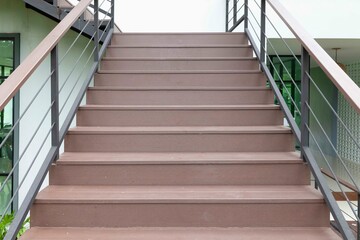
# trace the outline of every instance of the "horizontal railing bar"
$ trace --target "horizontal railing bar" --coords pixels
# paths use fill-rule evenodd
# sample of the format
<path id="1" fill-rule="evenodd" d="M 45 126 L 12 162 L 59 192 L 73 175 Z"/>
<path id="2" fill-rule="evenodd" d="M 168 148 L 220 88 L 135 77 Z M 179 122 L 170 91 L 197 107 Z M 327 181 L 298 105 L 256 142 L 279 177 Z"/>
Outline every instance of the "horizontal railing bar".
<path id="1" fill-rule="evenodd" d="M 84 65 L 78 77 L 75 82 L 74 86 L 73 87 L 70 91 L 70 92 L 65 100 L 63 105 L 59 112 L 59 114 L 60 116 L 62 112 L 70 98 L 75 88 L 79 82 L 79 81 L 85 70 L 87 65 L 88 64 L 96 49 L 95 47 L 94 47 L 91 53 L 87 59 L 87 60 Z"/>
<path id="2" fill-rule="evenodd" d="M 37 158 L 48 138 L 54 125 L 53 123 L 52 126 L 45 137 L 40 147 L 31 162 L 29 167 L 24 175 L 24 176 L 20 183 L 17 187 L 15 191 L 13 191 L 12 196 L 12 197 L 9 202 L 3 213 L 3 214 L 0 218 L 0 222 L 2 221 L 5 216 L 5 214 L 8 210 L 10 208 L 11 204 L 18 194 L 21 187 L 29 173 Z"/>
<path id="3" fill-rule="evenodd" d="M 301 134 L 300 130 L 293 117 L 290 110 L 287 105 L 280 91 L 277 86 L 275 81 L 265 63 L 266 62 L 261 62 L 263 63 L 260 63 L 263 70 L 266 76 L 269 81 L 270 85 L 274 92 L 276 97 L 278 100 L 280 104 L 280 106 L 284 112 L 285 117 L 287 120 L 298 142 L 301 142 Z"/>
<path id="4" fill-rule="evenodd" d="M 111 39 L 114 29 L 110 29 L 109 32 L 106 37 L 104 41 L 102 46 L 99 51 L 99 56 L 101 59 L 104 55 L 106 50 L 106 46 L 108 46 L 111 40 Z"/>
<path id="5" fill-rule="evenodd" d="M 297 57 L 296 55 L 292 50 L 288 44 L 279 32 L 275 27 L 275 26 L 268 16 L 266 15 L 265 15 L 268 20 L 268 21 L 276 32 L 282 41 L 283 41 L 287 48 L 295 58 L 301 67 L 301 63 L 300 61 Z"/>
<path id="6" fill-rule="evenodd" d="M 245 32 L 250 42 L 253 47 L 253 49 L 258 60 L 259 58 L 260 60 L 260 52 L 256 45 L 255 46 L 255 42 L 248 28 L 247 29 L 246 27 Z M 250 20 L 249 23 L 251 24 Z"/>
<path id="7" fill-rule="evenodd" d="M 304 156 L 306 160 L 309 164 L 311 171 L 316 180 L 319 184 L 318 185 L 322 194 L 323 194 L 324 198 L 328 205 L 330 211 L 333 216 L 334 220 L 341 226 L 336 226 L 337 229 L 341 232 L 342 236 L 347 236 L 345 237 L 349 240 L 354 239 L 354 236 L 341 211 L 333 195 L 332 196 L 332 191 L 330 190 L 326 181 L 324 178 L 324 176 L 321 172 L 320 168 L 318 166 L 314 156 L 313 155 L 309 147 L 304 147 L 303 150 Z"/>
<path id="8" fill-rule="evenodd" d="M 37 194 L 44 180 L 49 168 L 57 154 L 57 147 L 52 146 L 48 153 L 43 164 L 42 165 L 30 189 L 26 195 L 24 200 L 16 214 L 14 219 L 4 239 L 5 240 L 13 240 L 22 226 L 23 221 L 24 221 Z"/>
<path id="9" fill-rule="evenodd" d="M 4 139 L 3 142 L 0 143 L 0 148 L 2 148 L 5 143 L 5 142 L 10 136 L 14 131 L 15 129 L 19 124 L 21 120 L 27 112 L 32 104 L 36 99 L 37 97 L 48 82 L 50 79 L 53 73 L 53 71 L 52 71 L 45 81 L 42 84 L 39 89 L 34 96 L 30 101 L 30 102 L 26 107 L 25 109 L 13 125 L 9 132 Z"/>
<path id="10" fill-rule="evenodd" d="M 358 148 L 360 149 L 360 145 L 358 141 L 355 138 L 348 127 L 346 125 L 340 117 L 339 115 L 333 107 L 329 102 L 327 98 L 326 98 L 324 94 L 320 89 L 319 87 L 308 72 L 306 72 L 307 75 L 315 87 L 329 107 L 330 109 L 333 113 L 337 119 L 338 120 L 339 120 L 341 124 L 345 129 L 348 134 L 351 138 L 357 147 Z"/>
<path id="11" fill-rule="evenodd" d="M 91 2 L 91 0 L 82 0 L 49 34 L 45 37 L 42 41 L 27 57 L 15 70 L 1 86 L 0 84 L 0 110 L 4 109 L 7 103 L 12 99 L 22 86 L 29 78 L 36 69 L 66 33 L 78 19 L 82 13 L 86 10 L 86 8 Z"/>
<path id="12" fill-rule="evenodd" d="M 69 47 L 65 53 L 59 61 L 59 66 L 60 66 L 62 62 L 70 51 L 74 46 L 77 41 L 80 37 L 86 28 L 90 23 L 90 20 L 88 20 L 80 32 L 79 32 L 77 36 Z"/>
<path id="13" fill-rule="evenodd" d="M 245 5 L 246 4 L 242 4 L 241 6 L 237 11 L 237 13 L 241 12 L 239 11 L 242 10 Z"/>
<path id="14" fill-rule="evenodd" d="M 255 16 L 252 10 L 250 9 L 252 8 L 248 8 L 248 9 L 251 14 L 253 18 L 257 24 L 259 28 L 260 31 L 261 29 L 261 25 Z"/>
<path id="15" fill-rule="evenodd" d="M 238 26 L 243 22 L 245 18 L 244 15 L 235 23 L 236 24 L 232 26 L 229 30 L 229 32 L 232 32 L 236 27 L 237 29 L 237 25 Z"/>
<path id="16" fill-rule="evenodd" d="M 37 134 L 40 128 L 43 124 L 49 113 L 53 104 L 51 104 L 49 108 L 47 110 L 45 114 L 36 128 L 36 129 L 32 135 L 32 136 L 26 145 L 24 149 L 18 159 L 14 162 L 13 161 L 13 166 L 7 177 L 4 181 L 2 185 L 0 187 L 0 192 L 2 192 L 6 182 L 10 180 L 10 176 L 13 175 L 14 172 L 17 167 L 18 169 L 18 166 L 25 153 L 26 153 L 33 140 Z"/>
<path id="17" fill-rule="evenodd" d="M 73 67 L 70 72 L 67 76 L 65 80 L 61 86 L 59 90 L 59 94 L 60 94 L 70 78 L 70 77 L 75 70 L 81 59 L 85 53 L 87 49 L 93 41 L 93 39 L 95 35 L 95 32 L 88 41 L 86 45 L 79 56 L 78 57 L 76 61 L 73 65 Z"/>
<path id="18" fill-rule="evenodd" d="M 360 89 L 357 85 L 340 67 L 312 37 L 305 30 L 298 22 L 283 6 L 278 0 L 267 0 L 272 7 L 279 16 L 289 28 L 292 32 L 299 40 L 303 46 L 324 71 L 329 78 L 355 109 L 356 111 L 360 113 Z"/>
<path id="19" fill-rule="evenodd" d="M 292 76 L 289 72 L 286 66 L 282 60 L 281 59 L 281 58 L 271 42 L 269 40 L 268 42 L 269 44 L 275 53 L 278 59 L 279 59 L 279 63 L 282 65 L 286 72 L 289 76 L 291 80 L 292 84 L 294 84 L 295 87 L 298 93 L 301 94 L 301 90 L 300 90 Z M 267 55 L 269 55 L 268 52 Z"/>
<path id="20" fill-rule="evenodd" d="M 355 192 L 359 193 L 359 192 L 356 188 L 355 186 L 348 182 L 342 179 L 338 179 L 341 184 Z M 334 180 L 335 180 L 335 178 L 333 174 L 326 171 L 327 170 L 321 169 L 322 173 L 328 177 Z"/>
<path id="21" fill-rule="evenodd" d="M 323 128 L 320 122 L 313 111 L 309 104 L 307 103 L 308 108 L 311 112 L 315 119 L 318 125 L 324 134 L 328 141 L 330 145 L 335 152 L 340 161 L 346 172 L 349 176 L 350 177 L 352 182 L 356 185 L 353 185 L 358 189 L 357 192 L 360 192 L 359 188 L 356 183 L 356 182 L 344 162 L 338 151 L 334 145 L 331 141 L 330 138 L 326 132 Z M 312 78 L 310 77 L 311 82 L 315 87 L 320 94 L 324 99 L 331 109 L 333 109 L 333 108 L 327 100 L 318 86 Z M 350 137 L 355 141 L 355 145 L 357 143 L 351 133 L 349 132 Z M 337 114 L 337 120 L 340 120 L 341 123 L 342 121 Z"/>
<path id="22" fill-rule="evenodd" d="M 308 131 L 312 138 L 315 143 L 315 144 L 320 151 L 320 152 L 322 156 L 325 161 L 325 162 L 329 169 L 335 177 L 334 172 L 334 171 L 331 167 L 328 160 L 325 155 L 318 142 L 310 128 L 306 123 L 307 132 Z M 337 177 L 336 176 L 335 180 L 337 184 L 341 191 L 342 192 L 344 192 L 343 188 L 342 188 L 340 183 Z M 356 216 L 356 213 L 352 206 L 349 205 L 354 215 L 355 214 Z M 350 201 L 346 195 L 343 196 L 346 198 L 346 202 L 349 203 Z M 321 168 L 320 171 L 321 173 Z"/>
<path id="23" fill-rule="evenodd" d="M 271 64 L 276 73 L 276 74 L 279 78 L 279 80 L 286 91 L 289 97 L 290 96 L 292 95 L 291 94 L 285 84 L 282 80 L 280 74 L 275 67 L 273 61 L 271 61 L 269 56 L 267 52 L 265 51 L 266 53 L 266 57 L 267 55 L 268 60 Z M 290 99 L 292 103 L 298 112 L 301 113 L 300 109 L 299 108 L 296 104 L 295 99 L 294 99 L 291 97 L 290 98 Z M 294 115 L 293 117 L 295 117 Z M 292 117 L 292 114 L 291 115 Z"/>
<path id="24" fill-rule="evenodd" d="M 94 62 L 94 63 L 91 68 L 87 79 L 82 86 L 80 90 L 80 93 L 76 98 L 69 112 L 70 113 L 65 120 L 62 127 L 61 127 L 59 135 L 59 142 L 63 141 L 75 115 L 80 104 L 85 94 L 86 90 L 94 75 L 98 68 L 98 62 Z"/>

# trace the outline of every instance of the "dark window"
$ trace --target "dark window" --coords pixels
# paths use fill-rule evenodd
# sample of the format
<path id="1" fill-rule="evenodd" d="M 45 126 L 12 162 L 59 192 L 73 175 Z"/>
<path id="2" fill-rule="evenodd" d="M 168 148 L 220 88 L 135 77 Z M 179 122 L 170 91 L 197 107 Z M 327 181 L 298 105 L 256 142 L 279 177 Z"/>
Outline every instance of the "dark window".
<path id="1" fill-rule="evenodd" d="M 15 148 L 14 145 L 14 139 L 13 134 L 7 136 L 13 126 L 14 120 L 14 113 L 19 110 L 14 108 L 14 99 L 0 112 L 0 143 L 2 146 L 0 149 L 0 182 L 3 189 L 0 193 L 0 213 L 3 213 L 6 209 L 13 194 L 14 186 L 14 175 L 8 175 L 13 167 L 14 153 Z M 15 68 L 19 63 L 19 34 L 0 34 L 0 84 L 6 81 L 7 77 L 12 73 Z M 14 206 L 9 206 L 8 212 L 12 211 Z"/>

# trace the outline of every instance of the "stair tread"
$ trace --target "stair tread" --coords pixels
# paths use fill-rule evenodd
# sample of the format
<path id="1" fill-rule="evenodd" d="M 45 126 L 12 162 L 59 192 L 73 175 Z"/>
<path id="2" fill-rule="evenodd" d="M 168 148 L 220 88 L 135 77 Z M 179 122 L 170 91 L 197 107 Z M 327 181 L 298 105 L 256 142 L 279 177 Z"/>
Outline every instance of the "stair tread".
<path id="1" fill-rule="evenodd" d="M 99 69 L 98 74 L 128 74 L 139 74 L 137 73 L 146 74 L 246 74 L 244 73 L 251 74 L 264 74 L 259 70 L 100 70 Z"/>
<path id="2" fill-rule="evenodd" d="M 109 86 L 97 86 L 93 87 L 89 87 L 88 90 L 93 91 L 99 90 L 114 91 L 190 91 L 243 91 L 262 91 L 267 90 L 271 91 L 269 90 L 271 89 L 265 86 L 258 86 L 230 87 L 129 87 Z"/>
<path id="3" fill-rule="evenodd" d="M 124 32 L 118 33 L 120 32 L 114 32 L 113 34 L 117 36 L 122 36 L 132 35 L 139 36 L 143 35 L 145 36 L 149 36 L 154 35 L 152 36 L 171 35 L 176 35 L 174 36 L 181 35 L 185 35 L 183 36 L 192 35 L 225 35 L 230 36 L 245 35 L 245 33 L 243 32 Z"/>
<path id="4" fill-rule="evenodd" d="M 55 203 L 64 202 L 71 203 L 75 202 L 90 203 L 95 203 L 99 202 L 104 203 L 247 203 L 251 204 L 262 203 L 324 203 L 322 195 L 310 186 L 299 185 L 281 186 L 277 185 L 273 186 L 271 185 L 261 186 L 263 185 L 233 186 L 228 185 L 222 186 L 206 185 L 198 186 L 194 185 L 188 186 L 126 186 L 110 185 L 106 186 L 100 185 L 90 185 L 84 186 L 70 185 L 66 186 L 62 185 L 50 185 L 38 194 L 36 198 L 36 203 Z"/>
<path id="5" fill-rule="evenodd" d="M 59 164 L 115 164 L 113 163 L 122 164 L 189 164 L 196 163 L 211 164 L 253 163 L 292 163 L 296 164 L 303 162 L 298 153 L 294 152 L 238 152 L 219 153 L 215 152 L 197 153 L 123 153 L 109 152 L 105 153 L 91 152 L 87 152 L 83 153 L 79 152 L 64 152 L 56 163 Z"/>
<path id="6" fill-rule="evenodd" d="M 79 107 L 79 109 L 90 110 L 90 109 L 103 110 L 126 110 L 131 109 L 138 110 L 145 110 L 149 109 L 160 110 L 236 110 L 259 109 L 259 110 L 266 109 L 280 109 L 280 105 L 270 104 L 256 104 L 250 105 L 252 104 L 246 105 L 99 105 L 90 104 Z"/>
<path id="7" fill-rule="evenodd" d="M 258 60 L 254 57 L 103 57 L 102 60 L 109 61 L 234 61 L 253 60 Z"/>
<path id="8" fill-rule="evenodd" d="M 125 127 L 81 127 L 78 126 L 73 128 L 69 129 L 68 134 L 90 134 L 101 133 L 109 134 L 128 133 L 150 133 L 158 134 L 165 133 L 177 133 L 181 134 L 192 133 L 208 134 L 215 133 L 225 133 L 229 134 L 244 133 L 291 133 L 291 129 L 287 127 L 281 126 L 178 126 L 174 127 L 170 126 L 147 126 L 133 127 L 134 126 Z"/>
<path id="9" fill-rule="evenodd" d="M 127 240 L 131 239 L 136 240 L 207 240 L 236 240 L 240 239 L 245 240 L 276 240 L 280 239 L 295 240 L 302 240 L 306 239 L 311 240 L 337 240 L 342 239 L 336 235 L 332 229 L 323 227 L 304 228 L 304 227 L 289 228 L 279 227 L 255 228 L 180 228 L 116 228 L 66 228 L 56 227 L 58 228 L 33 227 L 25 233 L 21 240 L 57 240 L 70 239 L 87 240 L 91 239 L 112 240 Z"/>
<path id="10" fill-rule="evenodd" d="M 172 44 L 152 45 L 135 45 L 137 46 L 131 45 L 119 45 L 113 44 L 115 45 L 109 45 L 108 48 L 156 48 L 187 48 L 185 49 L 192 48 L 251 48 L 251 45 L 245 44 L 211 44 L 207 45 L 199 44 L 182 44 L 178 43 L 180 44 Z"/>

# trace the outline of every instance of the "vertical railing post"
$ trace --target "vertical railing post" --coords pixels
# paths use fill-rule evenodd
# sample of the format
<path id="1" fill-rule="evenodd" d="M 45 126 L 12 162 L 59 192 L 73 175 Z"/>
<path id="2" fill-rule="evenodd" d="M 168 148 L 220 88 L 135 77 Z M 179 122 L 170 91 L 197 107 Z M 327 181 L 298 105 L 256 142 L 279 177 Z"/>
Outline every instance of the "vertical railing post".
<path id="1" fill-rule="evenodd" d="M 114 29 L 115 25 L 114 17 L 115 15 L 115 0 L 111 0 L 111 29 Z"/>
<path id="2" fill-rule="evenodd" d="M 235 26 L 237 21 L 237 0 L 233 0 L 233 26 Z"/>
<path id="3" fill-rule="evenodd" d="M 94 0 L 94 28 L 95 34 L 94 38 L 95 50 L 94 57 L 94 61 L 97 62 L 99 61 L 99 3 L 98 5 L 99 1 L 98 0 Z"/>
<path id="4" fill-rule="evenodd" d="M 55 159 L 56 160 L 58 159 L 59 155 L 59 101 L 59 79 L 58 58 L 58 45 L 56 45 L 51 52 L 51 102 L 52 106 L 51 109 L 51 122 L 53 125 L 52 132 L 51 137 L 52 135 L 52 146 L 56 147 L 57 149 L 57 155 Z"/>
<path id="5" fill-rule="evenodd" d="M 300 142 L 302 156 L 304 156 L 304 147 L 308 147 L 309 145 L 309 132 L 307 128 L 308 125 L 309 127 L 309 110 L 307 104 L 311 104 L 309 102 L 310 80 L 309 78 L 310 62 L 310 57 L 308 51 L 303 47 L 302 46 L 301 55 L 301 109 L 301 144 Z"/>
<path id="6" fill-rule="evenodd" d="M 265 45 L 266 37 L 265 33 L 266 25 L 265 27 L 266 21 L 266 0 L 261 0 L 261 31 L 260 36 L 261 34 L 260 49 L 260 60 L 263 64 L 265 61 Z"/>
<path id="7" fill-rule="evenodd" d="M 245 0 L 244 3 L 244 29 L 245 31 L 248 27 L 248 0 Z"/>
<path id="8" fill-rule="evenodd" d="M 357 199 L 358 197 L 357 204 L 357 212 L 358 218 L 359 220 L 360 218 L 360 192 L 356 193 L 358 194 Z M 357 223 L 357 240 L 360 240 L 360 222 L 358 219 Z"/>
<path id="9" fill-rule="evenodd" d="M 229 17 L 229 11 L 228 13 L 229 9 L 229 0 L 225 0 L 226 2 L 226 14 L 225 18 L 226 16 L 225 30 L 227 33 L 229 29 L 228 25 Z"/>
<path id="10" fill-rule="evenodd" d="M 19 194 L 14 194 L 14 189 L 18 188 L 19 182 L 19 166 L 18 164 L 14 171 L 12 177 L 12 194 L 14 198 L 12 205 L 13 211 L 17 213 L 19 201 Z M 17 124 L 13 132 L 13 156 L 12 164 L 13 164 L 19 160 L 19 156 L 20 136 L 20 129 L 19 124 Z M 13 123 L 15 123 L 19 120 L 20 116 L 20 92 L 18 92 L 13 99 Z M 16 66 L 19 65 L 18 63 Z"/>

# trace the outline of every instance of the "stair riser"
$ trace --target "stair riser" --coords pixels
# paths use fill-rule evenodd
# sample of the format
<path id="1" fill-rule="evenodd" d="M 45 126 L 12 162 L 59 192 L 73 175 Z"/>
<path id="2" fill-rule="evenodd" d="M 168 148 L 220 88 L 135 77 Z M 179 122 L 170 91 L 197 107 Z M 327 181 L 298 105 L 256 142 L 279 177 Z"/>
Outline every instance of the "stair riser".
<path id="1" fill-rule="evenodd" d="M 135 165 L 121 164 L 115 165 L 111 164 L 95 165 L 82 164 L 76 165 L 57 165 L 52 167 L 50 173 L 50 184 L 61 185 L 278 185 L 302 185 L 309 184 L 310 176 L 307 168 L 303 163 L 293 164 L 264 164 L 258 163 L 256 164 L 187 164 L 161 164 L 149 165 L 143 164 Z"/>
<path id="2" fill-rule="evenodd" d="M 129 60 L 109 60 L 103 59 L 101 62 L 101 70 L 125 70 L 129 71 L 133 70 L 138 71 L 142 70 L 160 71 L 183 70 L 259 70 L 259 65 L 257 60 L 200 60 L 196 61 L 190 60 Z"/>
<path id="3" fill-rule="evenodd" d="M 79 204 L 75 203 L 63 204 L 59 203 L 55 204 L 43 204 L 35 203 L 31 211 L 31 226 L 54 227 L 328 227 L 329 223 L 329 213 L 324 203 L 308 203 L 304 204 L 298 203 L 270 203 L 246 204 L 215 203 L 201 204 L 197 203 L 191 204 L 176 203 L 172 204 L 165 203 L 147 204 L 149 203 L 127 204 Z"/>
<path id="4" fill-rule="evenodd" d="M 214 91 L 198 90 L 170 90 L 172 91 L 164 90 L 165 91 L 151 90 L 146 91 L 136 90 L 133 91 L 129 90 L 110 90 L 90 89 L 87 93 L 87 104 L 122 105 L 134 105 L 138 104 L 143 105 L 210 105 L 233 104 L 237 105 L 246 104 L 272 104 L 274 100 L 274 97 L 271 91 L 267 89 L 261 90 L 246 90 L 238 91 L 218 90 Z"/>
<path id="5" fill-rule="evenodd" d="M 95 86 L 110 86 L 133 87 L 183 87 L 194 87 L 198 86 L 207 87 L 233 87 L 256 86 L 265 86 L 266 82 L 265 78 L 263 74 L 218 74 L 181 74 L 179 73 L 175 74 L 168 73 L 164 74 L 150 74 L 144 73 L 128 74 L 124 73 L 122 74 L 95 74 Z"/>
<path id="6" fill-rule="evenodd" d="M 234 34 L 230 35 L 218 34 L 185 34 L 187 35 L 174 34 L 114 34 L 111 41 L 111 45 L 132 46 L 146 46 L 177 45 L 197 45 L 195 44 L 204 45 L 220 45 L 229 44 L 233 45 L 242 44 L 248 44 L 248 40 L 245 34 Z"/>
<path id="7" fill-rule="evenodd" d="M 107 49 L 106 54 L 107 57 L 161 57 L 168 57 L 172 58 L 177 57 L 252 57 L 253 53 L 251 47 L 225 48 L 169 48 L 130 48 L 112 47 Z"/>
<path id="8" fill-rule="evenodd" d="M 212 134 L 192 133 L 174 134 L 140 134 L 80 134 L 67 134 L 65 142 L 65 151 L 74 152 L 164 152 L 201 152 L 205 151 L 216 152 L 258 151 L 263 152 L 267 151 L 271 152 L 290 151 L 294 150 L 294 143 L 292 134 L 270 133 L 263 134 L 261 133 L 253 134 L 249 133 L 229 134 L 224 133 Z"/>
<path id="9" fill-rule="evenodd" d="M 273 125 L 278 125 L 282 124 L 283 118 L 282 114 L 280 110 L 198 110 L 124 110 L 106 110 L 80 109 L 77 114 L 77 125 L 80 126 L 225 126 L 250 126 Z"/>

